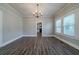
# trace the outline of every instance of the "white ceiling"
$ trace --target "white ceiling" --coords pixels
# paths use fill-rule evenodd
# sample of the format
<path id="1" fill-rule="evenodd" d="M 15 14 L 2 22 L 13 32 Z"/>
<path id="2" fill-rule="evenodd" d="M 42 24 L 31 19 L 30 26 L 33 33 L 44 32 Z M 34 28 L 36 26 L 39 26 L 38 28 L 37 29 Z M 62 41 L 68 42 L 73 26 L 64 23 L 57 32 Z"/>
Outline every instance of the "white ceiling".
<path id="1" fill-rule="evenodd" d="M 20 12 L 23 17 L 33 17 L 33 11 L 37 10 L 36 9 L 36 4 L 34 3 L 11 3 L 13 4 L 9 4 L 16 9 L 16 10 Z M 49 17 L 53 15 L 60 9 L 63 7 L 64 7 L 65 3 L 40 3 L 39 5 L 39 9 L 41 9 L 43 14 L 43 17 Z"/>

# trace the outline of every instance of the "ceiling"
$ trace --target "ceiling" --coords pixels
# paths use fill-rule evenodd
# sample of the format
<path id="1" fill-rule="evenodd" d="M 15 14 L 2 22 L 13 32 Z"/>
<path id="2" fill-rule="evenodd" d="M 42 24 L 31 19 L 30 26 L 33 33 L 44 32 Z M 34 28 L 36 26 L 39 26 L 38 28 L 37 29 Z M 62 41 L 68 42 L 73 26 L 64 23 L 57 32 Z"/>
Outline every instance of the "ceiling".
<path id="1" fill-rule="evenodd" d="M 36 9 L 36 3 L 14 3 L 10 4 L 10 5 L 15 8 L 18 12 L 20 12 L 23 17 L 33 17 L 33 13 Z M 40 3 L 39 5 L 39 9 L 42 11 L 43 15 L 43 17 L 49 17 L 53 15 L 60 9 L 63 7 L 65 7 L 63 6 L 67 3 Z"/>

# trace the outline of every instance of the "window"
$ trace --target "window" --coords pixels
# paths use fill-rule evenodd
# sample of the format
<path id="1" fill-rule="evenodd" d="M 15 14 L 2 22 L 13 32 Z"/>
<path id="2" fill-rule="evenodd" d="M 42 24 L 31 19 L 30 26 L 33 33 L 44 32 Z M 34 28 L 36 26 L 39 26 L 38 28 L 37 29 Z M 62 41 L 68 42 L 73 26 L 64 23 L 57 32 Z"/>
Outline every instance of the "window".
<path id="1" fill-rule="evenodd" d="M 57 33 L 61 33 L 61 19 L 57 20 L 56 21 L 56 31 Z"/>
<path id="2" fill-rule="evenodd" d="M 72 36 L 74 36 L 75 33 L 74 30 L 75 19 L 75 15 L 73 14 L 70 15 L 65 17 L 64 18 L 64 23 L 63 21 L 64 25 L 64 34 Z"/>

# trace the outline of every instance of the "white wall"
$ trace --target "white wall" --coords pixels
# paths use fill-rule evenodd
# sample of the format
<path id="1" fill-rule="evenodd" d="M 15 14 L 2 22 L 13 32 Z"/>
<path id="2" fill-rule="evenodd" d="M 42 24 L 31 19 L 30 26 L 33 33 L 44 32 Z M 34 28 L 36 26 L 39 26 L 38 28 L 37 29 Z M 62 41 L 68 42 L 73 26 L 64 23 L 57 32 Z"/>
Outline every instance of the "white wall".
<path id="1" fill-rule="evenodd" d="M 32 36 L 30 37 L 35 36 L 33 37 L 37 36 L 37 24 L 38 22 L 42 22 L 43 28 L 43 36 L 49 36 L 53 35 L 53 23 L 52 19 L 48 18 L 41 18 L 37 19 L 33 17 L 22 18 L 19 12 L 17 11 L 8 4 L 0 4 L 0 12 L 1 10 L 0 15 L 2 14 L 2 16 L 0 16 L 0 37 L 1 35 L 0 40 L 2 41 L 0 41 L 2 44 L 2 46 L 7 44 L 13 41 L 20 36 L 24 35 L 27 36 Z"/>
<path id="2" fill-rule="evenodd" d="M 24 18 L 23 23 L 23 31 L 24 35 L 29 36 L 37 36 L 37 24 L 38 22 L 42 22 L 42 26 L 43 30 L 42 28 L 43 32 L 42 30 L 43 34 L 43 36 L 52 36 L 53 34 L 53 20 L 49 18 L 38 18 L 38 19 L 31 17 L 27 17 L 29 18 Z"/>
<path id="3" fill-rule="evenodd" d="M 2 28 L 2 22 L 3 24 L 2 20 L 3 14 L 1 10 L 0 11 L 0 44 L 1 46 L 3 37 Z"/>
<path id="4" fill-rule="evenodd" d="M 3 19 L 2 20 L 3 20 L 3 23 L 2 26 L 3 26 L 3 39 L 2 40 L 4 41 L 2 42 L 4 44 L 14 40 L 16 38 L 22 35 L 23 33 L 22 33 L 23 30 L 22 30 L 22 18 L 21 15 L 13 8 L 10 5 L 7 4 L 0 4 L 0 9 L 3 12 Z M 1 24 L 1 23 L 0 23 Z M 1 25 L 0 26 L 1 26 Z"/>
<path id="5" fill-rule="evenodd" d="M 23 21 L 23 34 L 27 36 L 37 36 L 37 28 L 36 23 L 36 19 L 32 17 L 26 17 L 28 18 L 24 18 Z"/>
<path id="6" fill-rule="evenodd" d="M 50 36 L 53 36 L 53 19 L 48 18 L 44 18 L 42 19 L 43 21 L 43 36 L 48 36 L 46 37 Z"/>

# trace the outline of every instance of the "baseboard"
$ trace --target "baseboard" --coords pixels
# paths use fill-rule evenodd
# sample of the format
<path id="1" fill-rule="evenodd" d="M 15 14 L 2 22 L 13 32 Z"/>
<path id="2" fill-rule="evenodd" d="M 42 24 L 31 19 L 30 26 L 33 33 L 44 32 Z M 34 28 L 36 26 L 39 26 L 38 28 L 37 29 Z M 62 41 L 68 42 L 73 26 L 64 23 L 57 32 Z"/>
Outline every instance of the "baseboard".
<path id="1" fill-rule="evenodd" d="M 55 35 L 44 35 L 41 37 L 53 37 Z"/>
<path id="2" fill-rule="evenodd" d="M 37 35 L 22 35 L 25 37 L 37 37 Z M 53 35 L 44 35 L 41 37 L 53 37 Z"/>
<path id="3" fill-rule="evenodd" d="M 75 48 L 79 50 L 79 46 L 76 46 L 76 45 L 69 42 L 65 40 L 60 38 L 60 37 L 55 36 L 57 35 L 45 35 L 42 37 L 55 37 L 60 40 L 66 43 Z M 18 37 L 5 43 L 1 45 L 0 46 L 0 47 L 7 46 L 5 45 L 9 44 L 18 39 L 25 36 L 26 37 L 38 37 L 35 35 L 22 35 Z"/>
<path id="4" fill-rule="evenodd" d="M 60 40 L 64 42 L 78 50 L 79 50 L 79 46 L 76 45 L 65 40 L 55 35 L 53 36 Z"/>
<path id="5" fill-rule="evenodd" d="M 1 45 L 0 46 L 1 47 L 3 47 L 9 44 L 18 39 L 23 37 L 23 35 L 22 35 L 18 37 L 5 43 Z"/>
<path id="6" fill-rule="evenodd" d="M 22 37 L 37 37 L 37 35 L 22 35 L 18 37 L 7 42 L 1 45 L 0 46 L 1 47 L 7 46 L 6 45 L 11 43 L 16 40 Z M 53 37 L 53 35 L 45 35 L 42 37 Z"/>
<path id="7" fill-rule="evenodd" d="M 37 37 L 37 35 L 23 35 L 23 37 Z"/>

